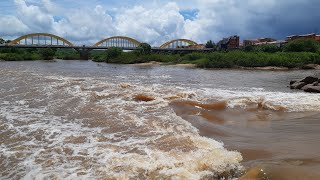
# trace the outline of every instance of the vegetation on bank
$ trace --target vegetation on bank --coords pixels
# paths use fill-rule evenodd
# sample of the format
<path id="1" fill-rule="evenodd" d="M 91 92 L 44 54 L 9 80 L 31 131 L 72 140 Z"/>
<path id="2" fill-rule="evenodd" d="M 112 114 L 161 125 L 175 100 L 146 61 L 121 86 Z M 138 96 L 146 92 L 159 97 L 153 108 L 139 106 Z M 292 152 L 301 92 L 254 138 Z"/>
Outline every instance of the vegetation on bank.
<path id="1" fill-rule="evenodd" d="M 15 61 L 32 60 L 37 60 L 41 59 L 41 55 L 40 54 L 37 50 L 33 49 L 27 49 L 9 48 L 0 48 L 0 60 L 11 61 Z"/>
<path id="2" fill-rule="evenodd" d="M 269 44 L 254 46 L 246 46 L 238 50 L 228 51 L 201 52 L 188 54 L 181 53 L 152 53 L 151 47 L 148 43 L 143 43 L 133 51 L 123 52 L 121 48 L 113 47 L 105 51 L 99 50 L 91 51 L 90 56 L 94 61 L 98 62 L 117 63 L 124 64 L 145 63 L 153 61 L 169 64 L 194 64 L 198 67 L 205 68 L 230 68 L 239 66 L 244 67 L 259 67 L 272 66 L 294 68 L 302 67 L 307 64 L 320 64 L 320 48 L 318 42 L 310 39 L 300 39 L 291 42 L 282 47 Z M 30 49 L 8 48 L 0 48 L 0 60 L 12 61 L 33 60 L 49 60 L 55 58 L 69 60 L 76 59 L 80 59 L 79 53 L 73 49 L 54 49 L 48 48 Z M 216 50 L 219 49 L 212 40 L 205 45 Z"/>
<path id="3" fill-rule="evenodd" d="M 320 50 L 318 42 L 308 39 L 298 39 L 300 40 L 292 41 L 283 47 L 279 47 L 274 45 L 268 44 L 256 46 L 246 46 L 241 49 L 227 52 L 225 51 L 219 51 L 204 53 L 205 52 L 188 54 L 160 54 L 150 53 L 147 46 L 143 45 L 137 48 L 137 50 L 130 52 L 124 52 L 119 48 L 114 47 L 93 56 L 93 60 L 99 62 L 116 63 L 125 64 L 144 63 L 154 61 L 171 64 L 175 64 L 179 63 L 186 64 L 194 64 L 198 67 L 205 68 L 230 68 L 239 66 L 244 67 L 261 67 L 272 66 L 294 68 L 300 68 L 307 64 L 320 64 Z M 207 45 L 213 48 L 217 48 L 212 41 L 208 41 Z"/>
<path id="4" fill-rule="evenodd" d="M 51 60 L 55 58 L 58 59 L 71 60 L 80 59 L 80 56 L 78 52 L 73 49 L 62 49 L 42 48 L 34 49 L 36 48 L 0 48 L 0 60 L 9 61 L 24 61 L 29 60 L 27 61 L 34 60 Z"/>

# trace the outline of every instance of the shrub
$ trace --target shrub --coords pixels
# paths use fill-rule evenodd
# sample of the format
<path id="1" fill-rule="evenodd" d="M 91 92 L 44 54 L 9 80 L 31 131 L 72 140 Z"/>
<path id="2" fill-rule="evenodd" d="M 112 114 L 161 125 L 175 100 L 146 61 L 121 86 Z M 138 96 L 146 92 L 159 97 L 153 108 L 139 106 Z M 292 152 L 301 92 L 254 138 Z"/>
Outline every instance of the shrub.
<path id="1" fill-rule="evenodd" d="M 273 53 L 281 51 L 281 48 L 273 44 L 262 44 L 264 45 L 259 45 L 255 47 L 255 50 L 260 52 L 264 52 Z"/>
<path id="2" fill-rule="evenodd" d="M 290 42 L 284 46 L 284 51 L 287 52 L 316 52 L 318 48 L 319 43 L 312 39 L 303 38 L 295 40 L 294 40 Z"/>
<path id="3" fill-rule="evenodd" d="M 0 54 L 0 59 L 7 61 L 21 61 L 25 59 L 19 54 L 11 53 L 2 53 L 4 54 Z"/>
<path id="4" fill-rule="evenodd" d="M 43 49 L 39 49 L 38 51 L 41 57 L 45 60 L 52 60 L 55 54 L 55 51 L 53 49 L 49 48 L 41 48 Z"/>
<path id="5" fill-rule="evenodd" d="M 151 46 L 147 43 L 141 43 L 137 48 L 135 51 L 136 54 L 139 55 L 146 55 L 151 54 Z"/>
<path id="6" fill-rule="evenodd" d="M 207 42 L 205 46 L 207 48 L 215 48 L 215 43 L 211 40 L 207 41 Z"/>
<path id="7" fill-rule="evenodd" d="M 73 49 L 58 49 L 55 53 L 56 58 L 66 60 L 73 60 L 80 59 L 80 53 Z"/>
<path id="8" fill-rule="evenodd" d="M 109 62 L 109 60 L 116 58 L 121 55 L 122 51 L 122 49 L 118 47 L 112 47 L 108 48 L 105 52 L 106 53 L 104 57 L 105 57 L 105 61 L 108 62 Z"/>

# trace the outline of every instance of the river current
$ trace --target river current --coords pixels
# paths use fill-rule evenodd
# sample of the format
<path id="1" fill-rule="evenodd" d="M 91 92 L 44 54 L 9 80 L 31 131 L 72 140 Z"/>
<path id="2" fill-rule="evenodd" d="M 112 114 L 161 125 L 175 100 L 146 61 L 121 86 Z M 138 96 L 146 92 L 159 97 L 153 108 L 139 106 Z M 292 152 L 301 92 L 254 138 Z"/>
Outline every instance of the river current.
<path id="1" fill-rule="evenodd" d="M 319 71 L 270 71 L 238 70 L 206 70 L 193 68 L 155 65 L 119 65 L 99 63 L 88 61 L 58 61 L 52 62 L 41 61 L 29 62 L 0 62 L 0 179 L 212 179 L 241 177 L 242 173 L 247 172 L 245 179 L 320 179 L 320 95 L 291 90 L 287 87 L 290 80 L 303 78 L 309 75 L 320 75 Z"/>

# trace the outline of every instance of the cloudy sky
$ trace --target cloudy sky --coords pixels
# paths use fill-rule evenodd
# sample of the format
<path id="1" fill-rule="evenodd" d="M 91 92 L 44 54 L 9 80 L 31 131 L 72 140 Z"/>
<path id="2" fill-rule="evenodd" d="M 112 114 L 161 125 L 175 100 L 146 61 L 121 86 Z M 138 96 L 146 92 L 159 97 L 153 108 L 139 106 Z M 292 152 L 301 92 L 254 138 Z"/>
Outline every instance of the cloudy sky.
<path id="1" fill-rule="evenodd" d="M 132 37 L 142 42 L 147 42 L 153 45 L 159 45 L 169 40 L 180 38 L 184 38 L 191 39 L 199 43 L 203 43 L 210 39 L 217 41 L 224 37 L 237 34 L 243 39 L 257 38 L 262 37 L 272 37 L 278 39 L 284 39 L 286 35 L 297 34 L 303 34 L 315 32 L 320 34 L 320 0 L 178 0 L 174 1 L 164 0 L 47 0 L 0 0 L 0 37 L 7 39 L 12 39 L 28 33 L 45 32 L 54 34 L 63 37 L 76 44 L 92 44 L 100 40 L 111 36 L 120 35 Z"/>

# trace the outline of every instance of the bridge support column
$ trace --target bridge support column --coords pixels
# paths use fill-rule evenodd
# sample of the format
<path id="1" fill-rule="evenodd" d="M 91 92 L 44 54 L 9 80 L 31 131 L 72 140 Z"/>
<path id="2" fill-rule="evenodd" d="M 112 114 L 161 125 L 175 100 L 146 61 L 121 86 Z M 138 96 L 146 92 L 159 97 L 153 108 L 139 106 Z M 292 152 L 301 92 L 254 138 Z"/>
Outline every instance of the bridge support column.
<path id="1" fill-rule="evenodd" d="M 83 60 L 89 60 L 89 51 L 90 53 L 91 49 L 86 48 L 84 44 L 83 48 L 76 48 L 74 49 L 80 53 L 80 59 Z"/>

